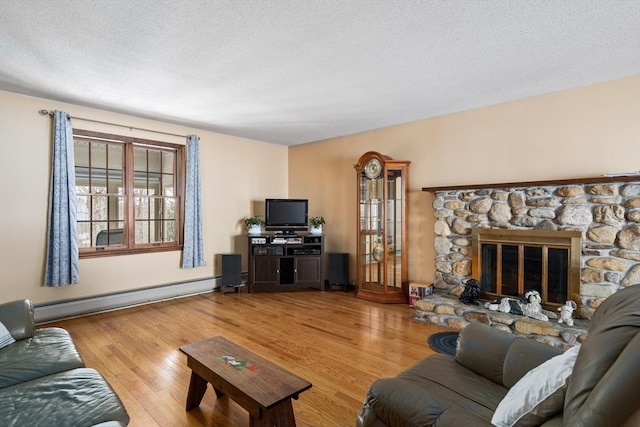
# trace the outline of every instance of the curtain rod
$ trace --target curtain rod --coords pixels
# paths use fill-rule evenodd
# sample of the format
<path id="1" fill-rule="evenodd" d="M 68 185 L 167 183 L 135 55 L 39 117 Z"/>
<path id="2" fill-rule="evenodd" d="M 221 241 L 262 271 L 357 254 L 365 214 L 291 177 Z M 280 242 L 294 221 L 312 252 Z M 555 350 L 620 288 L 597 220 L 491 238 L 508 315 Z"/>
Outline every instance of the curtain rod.
<path id="1" fill-rule="evenodd" d="M 131 126 L 123 125 L 115 123 L 102 121 L 69 115 L 70 118 L 78 120 L 96 123 L 127 128 L 131 130 L 136 130 L 150 132 L 158 134 L 162 134 L 166 135 L 186 138 L 188 135 L 183 135 L 166 132 L 142 128 Z M 44 109 L 39 110 L 39 114 L 53 116 L 54 112 Z"/>

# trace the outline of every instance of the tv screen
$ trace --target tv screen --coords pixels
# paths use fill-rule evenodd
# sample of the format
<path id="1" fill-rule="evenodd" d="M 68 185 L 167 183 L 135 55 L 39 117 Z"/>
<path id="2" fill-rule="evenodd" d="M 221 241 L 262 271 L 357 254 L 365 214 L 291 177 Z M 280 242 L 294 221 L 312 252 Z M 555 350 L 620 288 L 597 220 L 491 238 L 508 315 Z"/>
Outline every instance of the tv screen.
<path id="1" fill-rule="evenodd" d="M 288 234 L 292 234 L 296 231 L 307 231 L 308 227 L 308 200 L 304 199 L 265 199 L 265 230 L 270 231 L 281 231 Z"/>

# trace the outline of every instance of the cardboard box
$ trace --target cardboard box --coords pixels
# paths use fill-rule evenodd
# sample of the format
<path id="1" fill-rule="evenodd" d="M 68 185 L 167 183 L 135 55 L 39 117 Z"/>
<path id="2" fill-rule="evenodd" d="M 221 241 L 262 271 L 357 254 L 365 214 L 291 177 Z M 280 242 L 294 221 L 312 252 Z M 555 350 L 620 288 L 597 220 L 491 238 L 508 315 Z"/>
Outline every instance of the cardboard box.
<path id="1" fill-rule="evenodd" d="M 416 301 L 424 298 L 433 293 L 433 285 L 430 283 L 414 282 L 409 283 L 409 306 L 413 307 Z"/>

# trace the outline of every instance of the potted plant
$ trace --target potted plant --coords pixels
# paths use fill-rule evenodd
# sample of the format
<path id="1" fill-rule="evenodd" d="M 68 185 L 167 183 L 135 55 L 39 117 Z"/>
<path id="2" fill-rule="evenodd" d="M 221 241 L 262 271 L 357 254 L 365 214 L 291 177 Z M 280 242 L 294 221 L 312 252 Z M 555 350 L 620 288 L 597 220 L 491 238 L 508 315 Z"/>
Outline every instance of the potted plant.
<path id="1" fill-rule="evenodd" d="M 259 216 L 255 216 L 251 217 L 244 218 L 244 224 L 248 234 L 253 235 L 257 235 L 261 234 L 262 227 L 265 223 L 263 219 Z"/>
<path id="2" fill-rule="evenodd" d="M 310 217 L 309 223 L 311 224 L 310 233 L 315 234 L 322 234 L 322 225 L 326 223 L 324 217 L 320 216 Z"/>

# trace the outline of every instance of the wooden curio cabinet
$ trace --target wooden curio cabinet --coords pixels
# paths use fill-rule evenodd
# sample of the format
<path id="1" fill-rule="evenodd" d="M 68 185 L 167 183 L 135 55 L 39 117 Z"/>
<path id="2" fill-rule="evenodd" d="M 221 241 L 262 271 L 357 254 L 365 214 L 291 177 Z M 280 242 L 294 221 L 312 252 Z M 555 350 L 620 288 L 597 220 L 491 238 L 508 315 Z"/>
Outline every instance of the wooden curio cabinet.
<path id="1" fill-rule="evenodd" d="M 408 202 L 408 183 L 409 161 L 397 161 L 379 153 L 371 151 L 362 155 L 355 166 L 357 174 L 357 269 L 356 279 L 357 283 L 356 297 L 386 303 L 406 303 L 408 299 L 407 208 Z"/>

